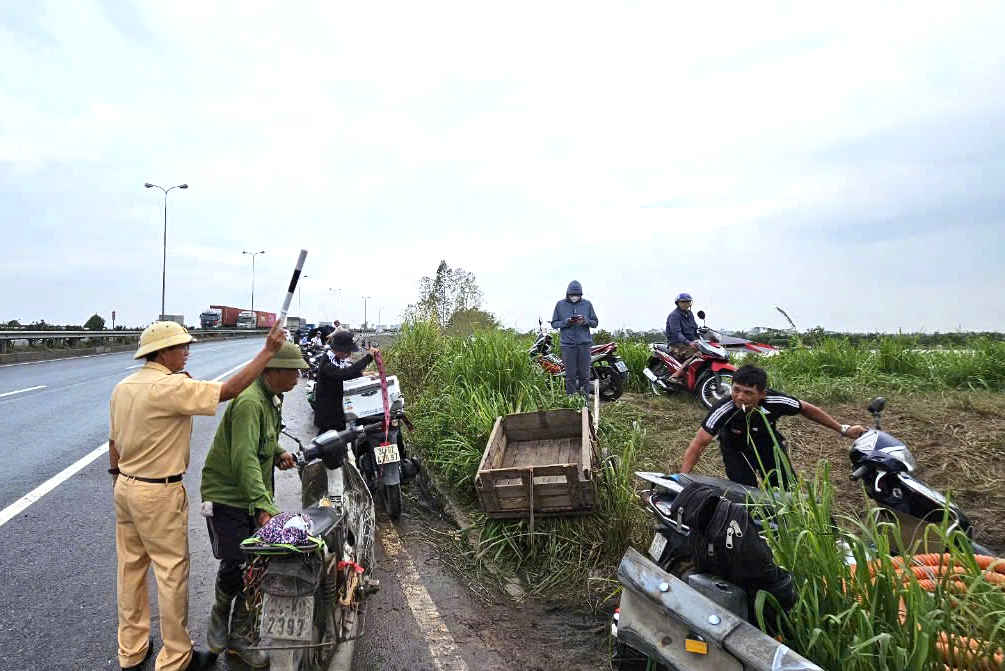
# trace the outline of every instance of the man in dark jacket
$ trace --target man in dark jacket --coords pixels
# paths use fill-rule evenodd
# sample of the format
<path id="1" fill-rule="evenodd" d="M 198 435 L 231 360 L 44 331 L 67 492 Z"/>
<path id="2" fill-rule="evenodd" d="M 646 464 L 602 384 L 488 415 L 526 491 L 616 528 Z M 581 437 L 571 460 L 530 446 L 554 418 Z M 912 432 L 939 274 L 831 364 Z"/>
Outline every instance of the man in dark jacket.
<path id="1" fill-rule="evenodd" d="M 572 395 L 581 389 L 584 394 L 588 394 L 593 340 L 590 329 L 598 326 L 599 322 L 591 302 L 582 298 L 582 285 L 574 280 L 568 286 L 566 298 L 556 303 L 551 323 L 552 327 L 560 330 L 560 344 L 565 373 L 567 394 Z"/>
<path id="2" fill-rule="evenodd" d="M 349 331 L 339 331 L 332 334 L 330 341 L 330 350 L 321 357 L 317 375 L 315 421 L 319 434 L 331 430 L 344 430 L 346 425 L 343 407 L 343 385 L 344 381 L 361 377 L 363 370 L 374 360 L 374 356 L 380 351 L 376 348 L 370 348 L 367 354 L 358 361 L 350 365 L 348 359 L 353 351 L 360 351 L 354 343 L 352 335 Z"/>
<path id="3" fill-rule="evenodd" d="M 682 292 L 675 299 L 676 309 L 667 316 L 665 332 L 669 349 L 673 357 L 682 364 L 679 369 L 674 372 L 670 379 L 674 383 L 682 383 L 687 363 L 697 351 L 696 341 L 698 337 L 696 321 L 691 310 L 693 300 L 690 294 Z"/>

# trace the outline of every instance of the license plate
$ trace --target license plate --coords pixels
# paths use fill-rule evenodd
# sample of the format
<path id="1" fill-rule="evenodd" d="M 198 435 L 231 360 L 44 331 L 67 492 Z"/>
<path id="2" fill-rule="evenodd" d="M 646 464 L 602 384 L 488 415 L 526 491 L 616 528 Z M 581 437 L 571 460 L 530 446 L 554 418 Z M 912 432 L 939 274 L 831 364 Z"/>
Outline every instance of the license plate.
<path id="1" fill-rule="evenodd" d="M 263 600 L 262 615 L 260 627 L 260 634 L 262 638 L 272 638 L 288 640 L 312 641 L 313 628 L 312 624 L 313 618 L 314 596 L 288 597 L 276 596 L 265 593 Z"/>
<path id="2" fill-rule="evenodd" d="M 659 561 L 667 544 L 667 539 L 663 534 L 657 533 L 654 537 L 648 552 L 654 561 Z"/>
<path id="3" fill-rule="evenodd" d="M 375 455 L 377 463 L 381 465 L 400 461 L 400 458 L 397 444 L 391 444 L 393 445 L 379 446 L 375 447 Z"/>
<path id="4" fill-rule="evenodd" d="M 628 372 L 628 368 L 626 364 L 622 361 L 615 361 L 614 364 L 617 370 L 623 373 Z"/>

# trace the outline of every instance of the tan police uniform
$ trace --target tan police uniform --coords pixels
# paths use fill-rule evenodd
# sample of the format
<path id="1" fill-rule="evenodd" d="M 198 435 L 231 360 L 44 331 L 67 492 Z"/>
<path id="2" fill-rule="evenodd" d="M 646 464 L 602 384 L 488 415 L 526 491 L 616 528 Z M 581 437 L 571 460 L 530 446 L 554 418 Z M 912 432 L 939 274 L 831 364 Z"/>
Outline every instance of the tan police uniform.
<path id="1" fill-rule="evenodd" d="M 120 456 L 118 466 L 120 473 L 114 489 L 116 524 L 119 662 L 124 667 L 141 663 L 147 651 L 150 631 L 150 617 L 147 572 L 152 563 L 157 584 L 161 634 L 164 645 L 156 659 L 156 671 L 183 671 L 189 663 L 193 647 L 188 625 L 189 584 L 188 499 L 181 477 L 189 467 L 192 415 L 215 415 L 220 399 L 222 383 L 193 380 L 184 374 L 172 374 L 168 368 L 149 361 L 139 371 L 120 382 L 112 392 L 110 438 Z"/>

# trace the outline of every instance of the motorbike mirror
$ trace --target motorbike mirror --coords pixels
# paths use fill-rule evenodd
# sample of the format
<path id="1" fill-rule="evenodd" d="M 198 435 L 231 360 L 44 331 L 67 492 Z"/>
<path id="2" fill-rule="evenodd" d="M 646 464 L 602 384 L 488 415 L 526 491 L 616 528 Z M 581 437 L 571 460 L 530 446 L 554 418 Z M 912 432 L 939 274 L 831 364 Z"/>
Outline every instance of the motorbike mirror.
<path id="1" fill-rule="evenodd" d="M 705 320 L 706 316 L 706 314 L 703 310 L 699 310 L 696 314 L 697 315 L 699 319 Z"/>
<path id="2" fill-rule="evenodd" d="M 881 397 L 877 397 L 872 401 L 868 407 L 869 412 L 874 415 L 881 413 L 885 408 L 885 398 Z"/>

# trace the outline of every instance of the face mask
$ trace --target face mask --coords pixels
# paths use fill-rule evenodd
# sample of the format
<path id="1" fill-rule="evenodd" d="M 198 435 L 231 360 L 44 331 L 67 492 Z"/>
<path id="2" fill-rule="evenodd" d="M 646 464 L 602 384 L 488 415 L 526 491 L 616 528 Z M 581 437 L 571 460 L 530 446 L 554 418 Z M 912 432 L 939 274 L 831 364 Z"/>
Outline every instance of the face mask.
<path id="1" fill-rule="evenodd" d="M 581 296 L 570 296 L 569 298 L 571 302 L 576 303 L 577 303 L 581 300 Z"/>

